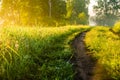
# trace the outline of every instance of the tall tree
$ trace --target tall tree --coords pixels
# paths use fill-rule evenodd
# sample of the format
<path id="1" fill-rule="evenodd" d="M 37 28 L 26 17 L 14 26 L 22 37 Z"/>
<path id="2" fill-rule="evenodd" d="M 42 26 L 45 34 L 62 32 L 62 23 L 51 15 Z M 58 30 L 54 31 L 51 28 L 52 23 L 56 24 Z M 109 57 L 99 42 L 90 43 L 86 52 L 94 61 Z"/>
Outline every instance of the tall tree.
<path id="1" fill-rule="evenodd" d="M 51 0 L 48 1 L 49 7 L 49 16 L 51 19 L 51 7 L 52 6 L 51 2 L 52 4 Z"/>

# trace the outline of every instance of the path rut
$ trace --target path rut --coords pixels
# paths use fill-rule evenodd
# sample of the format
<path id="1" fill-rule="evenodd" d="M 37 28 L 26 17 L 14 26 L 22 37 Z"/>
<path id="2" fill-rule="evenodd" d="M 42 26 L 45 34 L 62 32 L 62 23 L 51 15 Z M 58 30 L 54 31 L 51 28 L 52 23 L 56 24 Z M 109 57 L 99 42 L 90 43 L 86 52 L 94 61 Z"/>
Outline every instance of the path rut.
<path id="1" fill-rule="evenodd" d="M 72 43 L 72 46 L 74 51 L 74 55 L 72 59 L 73 66 L 75 73 L 75 75 L 74 80 L 91 80 L 91 76 L 93 75 L 93 70 L 95 63 L 96 62 L 92 60 L 94 59 L 92 59 L 90 54 L 87 54 L 90 52 L 86 49 L 84 40 L 86 32 L 82 32 L 84 33 L 81 33 L 75 37 L 75 38 Z"/>

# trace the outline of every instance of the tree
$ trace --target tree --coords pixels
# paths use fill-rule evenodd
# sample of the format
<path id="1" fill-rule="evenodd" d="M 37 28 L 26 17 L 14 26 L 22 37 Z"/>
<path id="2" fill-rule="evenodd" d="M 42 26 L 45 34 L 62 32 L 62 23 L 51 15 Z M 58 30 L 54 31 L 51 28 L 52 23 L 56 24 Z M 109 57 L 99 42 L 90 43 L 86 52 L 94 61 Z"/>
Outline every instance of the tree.
<path id="1" fill-rule="evenodd" d="M 49 7 L 49 16 L 51 19 L 51 9 L 52 3 L 51 5 L 51 0 L 48 1 Z"/>
<path id="2" fill-rule="evenodd" d="M 85 13 L 83 14 L 87 17 L 86 18 L 88 17 L 86 3 L 87 2 L 90 0 L 23 0 L 25 1 L 21 0 L 3 0 L 2 3 L 2 7 L 0 13 L 0 14 L 4 20 L 6 24 L 11 24 L 16 25 L 14 24 L 21 25 L 37 25 L 35 24 L 40 25 L 38 24 L 46 25 L 50 25 L 65 24 L 67 21 L 72 24 L 74 23 L 79 24 L 84 22 L 81 22 L 82 18 L 78 17 L 80 13 Z"/>
<path id="3" fill-rule="evenodd" d="M 106 26 L 111 26 L 114 24 L 115 20 L 117 20 L 119 16 L 120 18 L 120 11 L 119 13 L 120 7 L 120 0 L 98 0 L 97 3 L 98 1 L 98 5 L 94 7 L 94 8 L 96 12 L 97 18 L 96 19 L 96 23 L 99 25 L 106 25 L 104 26 L 108 25 Z"/>
<path id="4" fill-rule="evenodd" d="M 3 18 L 6 24 L 12 24 L 16 25 L 14 24 L 23 25 L 29 25 L 42 24 L 46 24 L 51 21 L 54 22 L 58 22 L 59 20 L 64 18 L 66 14 L 66 4 L 64 0 L 23 0 L 25 1 L 21 0 L 3 0 L 2 3 L 2 7 L 0 13 L 1 16 L 4 16 L 1 18 Z"/>
<path id="5" fill-rule="evenodd" d="M 9 25 L 13 24 L 12 25 L 18 24 L 19 25 L 24 24 L 28 24 L 28 23 L 30 19 L 29 16 L 30 18 L 30 11 L 29 7 L 30 9 L 30 4 L 29 0 L 23 0 L 25 1 L 19 0 L 3 0 L 2 2 L 1 13 L 2 19 L 4 19 L 6 25 L 11 24 Z"/>
<path id="6" fill-rule="evenodd" d="M 81 24 L 86 24 L 87 20 L 87 17 L 85 13 L 83 12 L 81 13 L 79 13 L 78 17 L 80 20 Z"/>
<path id="7" fill-rule="evenodd" d="M 78 17 L 80 13 L 81 13 L 85 12 L 83 13 L 87 16 L 86 19 L 88 16 L 88 12 L 87 5 L 89 1 L 90 0 L 67 0 L 67 13 L 66 17 L 69 21 L 70 19 L 70 23 L 79 24 L 81 24 L 82 23 L 80 19 L 80 17 Z M 87 21 L 86 22 L 87 24 Z"/>

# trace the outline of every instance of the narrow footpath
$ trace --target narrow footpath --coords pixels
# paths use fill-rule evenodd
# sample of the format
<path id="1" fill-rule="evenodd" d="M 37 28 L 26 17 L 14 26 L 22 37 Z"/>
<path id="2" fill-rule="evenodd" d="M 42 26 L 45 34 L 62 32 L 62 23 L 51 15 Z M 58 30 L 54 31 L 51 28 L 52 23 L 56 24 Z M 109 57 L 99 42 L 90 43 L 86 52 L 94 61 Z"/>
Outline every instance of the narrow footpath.
<path id="1" fill-rule="evenodd" d="M 72 46 L 74 51 L 74 55 L 72 59 L 73 66 L 74 72 L 75 70 L 75 75 L 74 80 L 92 80 L 91 77 L 93 74 L 93 69 L 95 65 L 95 61 L 91 58 L 90 54 L 87 53 L 90 52 L 86 49 L 85 45 L 84 40 L 86 33 L 87 32 L 82 32 L 84 33 L 81 33 L 75 37 L 75 38 L 72 43 Z"/>

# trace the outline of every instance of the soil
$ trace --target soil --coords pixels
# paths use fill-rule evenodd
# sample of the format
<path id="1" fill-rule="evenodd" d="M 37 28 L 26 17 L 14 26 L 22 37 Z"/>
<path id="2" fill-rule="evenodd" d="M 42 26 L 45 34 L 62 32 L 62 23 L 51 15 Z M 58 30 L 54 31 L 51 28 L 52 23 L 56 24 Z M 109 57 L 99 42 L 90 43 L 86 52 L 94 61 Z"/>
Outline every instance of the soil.
<path id="1" fill-rule="evenodd" d="M 76 36 L 72 43 L 72 46 L 74 51 L 74 55 L 72 59 L 73 67 L 75 68 L 73 68 L 75 72 L 75 75 L 74 80 L 94 80 L 92 78 L 93 74 L 93 70 L 96 62 L 95 59 L 94 61 L 89 52 L 89 50 L 87 50 L 85 46 L 84 39 L 86 32 L 84 32 Z"/>

